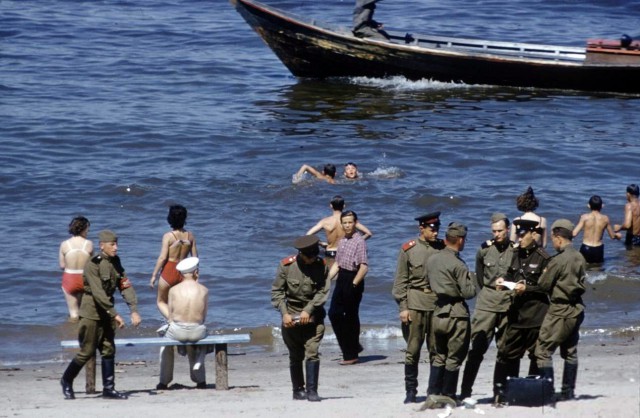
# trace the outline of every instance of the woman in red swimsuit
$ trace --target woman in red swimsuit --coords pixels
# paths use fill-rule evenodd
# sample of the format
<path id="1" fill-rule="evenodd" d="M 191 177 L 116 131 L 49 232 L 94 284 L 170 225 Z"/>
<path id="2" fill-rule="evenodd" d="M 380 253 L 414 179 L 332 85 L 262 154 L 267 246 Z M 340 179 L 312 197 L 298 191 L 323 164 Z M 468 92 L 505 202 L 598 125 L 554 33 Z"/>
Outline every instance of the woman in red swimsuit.
<path id="1" fill-rule="evenodd" d="M 150 286 L 153 289 L 160 273 L 161 273 L 158 286 L 157 301 L 158 308 L 165 317 L 169 318 L 168 303 L 168 294 L 170 288 L 181 281 L 181 277 L 176 269 L 176 265 L 185 258 L 189 256 L 197 257 L 197 250 L 195 238 L 192 233 L 184 229 L 184 225 L 186 224 L 187 210 L 184 206 L 178 205 L 174 205 L 170 207 L 167 220 L 172 230 L 163 235 L 161 250 L 152 275 L 150 281 Z"/>
<path id="2" fill-rule="evenodd" d="M 93 252 L 93 245 L 91 241 L 87 239 L 90 224 L 89 219 L 79 216 L 72 219 L 69 225 L 69 233 L 73 236 L 62 242 L 59 251 L 59 263 L 60 267 L 63 271 L 62 284 L 62 288 L 68 307 L 70 321 L 77 321 L 80 303 L 83 293 L 83 270 L 86 263 L 90 258 Z"/>

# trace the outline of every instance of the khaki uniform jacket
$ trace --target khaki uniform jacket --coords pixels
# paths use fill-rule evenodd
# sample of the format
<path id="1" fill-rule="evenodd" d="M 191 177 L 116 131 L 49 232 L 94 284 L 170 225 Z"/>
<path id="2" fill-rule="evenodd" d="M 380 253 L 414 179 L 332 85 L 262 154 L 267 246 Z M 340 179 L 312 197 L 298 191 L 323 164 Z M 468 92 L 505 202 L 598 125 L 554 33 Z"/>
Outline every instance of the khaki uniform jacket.
<path id="1" fill-rule="evenodd" d="M 514 295 L 508 314 L 510 326 L 517 328 L 533 328 L 540 327 L 543 321 L 549 305 L 549 299 L 545 291 L 540 288 L 539 283 L 539 278 L 546 267 L 551 257 L 546 252 L 534 242 L 527 248 L 518 247 L 514 252 L 511 265 L 507 275 L 507 279 L 515 282 L 526 281 L 526 289 L 524 293 L 516 296 L 514 291 L 508 292 Z"/>
<path id="2" fill-rule="evenodd" d="M 322 321 L 325 315 L 324 306 L 329 294 L 331 283 L 328 279 L 329 268 L 321 258 L 317 258 L 315 262 L 309 265 L 305 264 L 295 256 L 284 258 L 280 263 L 271 290 L 271 298 L 272 306 L 278 310 L 282 315 L 289 314 L 293 315 L 300 314 L 303 310 L 313 317 L 316 322 Z"/>
<path id="3" fill-rule="evenodd" d="M 511 300 L 509 292 L 496 290 L 495 281 L 499 278 L 506 278 L 507 272 L 511 262 L 514 250 L 514 244 L 510 241 L 504 248 L 500 248 L 496 245 L 494 240 L 487 240 L 476 253 L 476 277 L 478 284 L 481 289 L 475 304 L 477 310 L 492 312 L 505 312 L 508 310 Z"/>
<path id="4" fill-rule="evenodd" d="M 444 242 L 441 240 L 437 240 L 431 243 L 418 239 L 409 241 L 403 245 L 398 255 L 397 266 L 392 293 L 394 298 L 398 304 L 400 312 L 410 309 L 420 311 L 434 311 L 437 299 L 434 292 L 425 293 L 425 289 L 430 291 L 430 285 L 426 272 L 427 260 L 433 255 L 437 253 L 444 248 Z"/>
<path id="5" fill-rule="evenodd" d="M 570 318 L 576 317 L 584 311 L 584 304 L 582 300 L 582 296 L 585 290 L 586 263 L 582 255 L 569 244 L 563 248 L 550 260 L 546 270 L 539 279 L 539 285 L 542 290 L 549 293 L 551 304 L 547 313 L 559 317 Z"/>
<path id="6" fill-rule="evenodd" d="M 453 250 L 449 248 L 446 248 L 441 251 L 430 258 L 427 268 L 427 273 L 432 289 L 438 296 L 437 306 L 434 314 L 440 316 L 448 316 L 454 318 L 469 318 L 469 313 L 468 306 L 464 300 L 473 298 L 476 294 L 476 288 L 465 262 L 459 256 L 459 252 Z"/>
<path id="7" fill-rule="evenodd" d="M 95 320 L 113 318 L 118 314 L 114 305 L 114 295 L 116 290 L 119 290 L 129 307 L 131 312 L 137 312 L 137 297 L 135 291 L 125 273 L 118 256 L 110 257 L 102 253 L 89 260 L 85 266 L 83 274 L 84 292 L 79 312 L 80 317 Z"/>

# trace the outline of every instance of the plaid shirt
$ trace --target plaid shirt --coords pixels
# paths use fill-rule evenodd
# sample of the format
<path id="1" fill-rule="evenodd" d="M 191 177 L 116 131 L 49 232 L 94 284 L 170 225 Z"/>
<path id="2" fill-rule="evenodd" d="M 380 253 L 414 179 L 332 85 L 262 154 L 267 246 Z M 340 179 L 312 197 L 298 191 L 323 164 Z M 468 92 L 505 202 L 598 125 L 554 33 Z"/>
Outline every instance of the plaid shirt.
<path id="1" fill-rule="evenodd" d="M 360 264 L 367 264 L 367 246 L 361 234 L 356 232 L 349 238 L 345 237 L 341 239 L 338 245 L 335 261 L 341 269 L 352 271 L 357 271 Z"/>

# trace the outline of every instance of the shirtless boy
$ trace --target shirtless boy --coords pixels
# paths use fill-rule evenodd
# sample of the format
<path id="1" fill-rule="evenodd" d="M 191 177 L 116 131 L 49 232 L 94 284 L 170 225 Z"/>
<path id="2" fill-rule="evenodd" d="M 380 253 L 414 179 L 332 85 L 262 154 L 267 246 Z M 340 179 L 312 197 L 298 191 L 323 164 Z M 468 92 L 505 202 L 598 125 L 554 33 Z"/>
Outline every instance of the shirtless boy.
<path id="1" fill-rule="evenodd" d="M 632 184 L 627 187 L 626 192 L 627 203 L 625 205 L 625 210 L 624 221 L 622 225 L 616 224 L 614 227 L 614 232 L 616 232 L 618 237 L 621 238 L 620 230 L 626 230 L 625 245 L 628 246 L 640 246 L 640 204 L 638 200 L 640 192 L 640 188 L 637 184 Z"/>
<path id="2" fill-rule="evenodd" d="M 602 199 L 597 195 L 593 195 L 590 199 L 588 203 L 591 212 L 581 215 L 579 222 L 573 231 L 573 237 L 577 236 L 584 229 L 583 242 L 580 248 L 580 252 L 588 263 L 602 263 L 604 260 L 604 245 L 602 239 L 604 231 L 606 230 L 611 239 L 619 239 L 614 232 L 607 216 L 600 213 L 603 205 Z"/>
<path id="3" fill-rule="evenodd" d="M 351 179 L 351 180 L 355 179 L 359 177 L 359 174 L 358 169 L 356 164 L 352 162 L 349 162 L 345 164 L 344 169 L 344 177 L 347 179 Z"/>
<path id="4" fill-rule="evenodd" d="M 342 227 L 340 218 L 345 206 L 344 199 L 339 195 L 335 195 L 330 202 L 330 207 L 332 210 L 332 215 L 322 219 L 313 227 L 307 231 L 306 235 L 312 235 L 324 229 L 327 241 L 319 244 L 325 248 L 325 258 L 328 264 L 332 264 L 336 254 L 338 242 L 346 235 Z M 358 222 L 355 227 L 362 234 L 364 239 L 369 239 L 372 235 L 371 231 L 364 225 Z"/>
<path id="5" fill-rule="evenodd" d="M 306 172 L 321 180 L 324 180 L 331 184 L 335 184 L 336 167 L 332 164 L 326 164 L 323 169 L 322 173 L 317 170 L 313 167 L 304 163 L 295 175 L 293 179 L 299 179 Z"/>

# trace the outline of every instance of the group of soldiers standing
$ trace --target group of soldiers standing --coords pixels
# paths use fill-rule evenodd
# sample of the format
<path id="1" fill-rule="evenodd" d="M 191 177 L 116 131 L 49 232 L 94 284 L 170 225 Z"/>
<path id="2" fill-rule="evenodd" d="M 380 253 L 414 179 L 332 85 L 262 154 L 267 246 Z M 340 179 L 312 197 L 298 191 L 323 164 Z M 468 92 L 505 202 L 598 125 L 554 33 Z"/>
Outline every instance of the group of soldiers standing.
<path id="1" fill-rule="evenodd" d="M 392 294 L 398 304 L 403 336 L 407 344 L 404 368 L 406 396 L 403 403 L 417 402 L 420 351 L 426 341 L 430 367 L 427 391 L 427 404 L 431 395 L 449 398 L 452 403 L 472 396 L 474 383 L 485 355 L 494 337 L 498 348 L 493 381 L 493 393 L 496 405 L 505 405 L 505 386 L 508 377 L 518 377 L 522 358 L 526 352 L 530 360 L 528 375 L 536 375 L 554 382 L 552 355 L 558 347 L 565 362 L 560 400 L 573 399 L 578 365 L 577 347 L 580 326 L 584 318 L 584 305 L 580 296 L 584 293 L 586 263 L 583 257 L 572 245 L 574 225 L 567 219 L 559 219 L 551 226 L 551 240 L 557 255 L 551 257 L 541 246 L 542 229 L 537 221 L 517 218 L 514 222 L 518 243 L 509 240 L 510 221 L 505 214 L 495 213 L 491 218 L 492 239 L 483 243 L 476 253 L 476 275 L 471 273 L 459 255 L 466 245 L 467 227 L 454 221 L 447 226 L 444 240 L 438 238 L 441 224 L 439 211 L 417 217 L 419 236 L 402 245 L 398 257 Z M 331 278 L 335 275 L 319 255 L 319 240 L 314 234 L 297 238 L 293 245 L 299 253 L 281 261 L 272 289 L 272 305 L 282 313 L 283 338 L 289 350 L 293 399 L 321 400 L 317 393 L 319 363 L 318 348 L 324 334 L 324 304 L 329 296 Z M 339 286 L 344 294 L 361 293 L 364 276 L 347 287 Z M 477 295 L 476 308 L 472 319 L 466 301 Z M 460 394 L 457 390 L 460 370 L 466 358 Z M 348 365 L 358 362 L 347 359 L 339 363 Z M 306 359 L 306 390 L 303 367 Z M 338 246 L 337 261 L 342 256 Z"/>
<path id="2" fill-rule="evenodd" d="M 399 307 L 403 335 L 407 343 L 405 362 L 405 403 L 416 402 L 420 353 L 422 346 L 426 342 L 430 365 L 427 395 L 442 395 L 454 400 L 469 398 L 483 358 L 494 338 L 498 349 L 493 381 L 493 393 L 496 405 L 504 405 L 506 377 L 518 377 L 520 368 L 520 360 L 527 351 L 530 362 L 528 375 L 537 375 L 553 381 L 554 374 L 551 356 L 558 347 L 565 362 L 562 383 L 561 399 L 573 399 L 578 366 L 577 347 L 580 326 L 584 317 L 584 307 L 581 297 L 585 290 L 584 286 L 586 263 L 581 254 L 571 246 L 573 224 L 564 218 L 553 223 L 550 236 L 557 253 L 553 258 L 539 244 L 542 231 L 536 221 L 515 219 L 518 243 L 509 240 L 509 221 L 506 215 L 496 212 L 491 219 L 492 240 L 485 241 L 477 251 L 475 280 L 458 254 L 464 249 L 467 231 L 465 225 L 449 223 L 444 240 L 439 239 L 440 211 L 416 218 L 420 233 L 418 238 L 406 242 L 400 250 L 392 293 Z M 476 283 L 479 287 L 473 319 L 465 301 L 476 296 Z M 459 372 L 466 357 L 462 379 L 460 397 L 456 397 Z"/>

